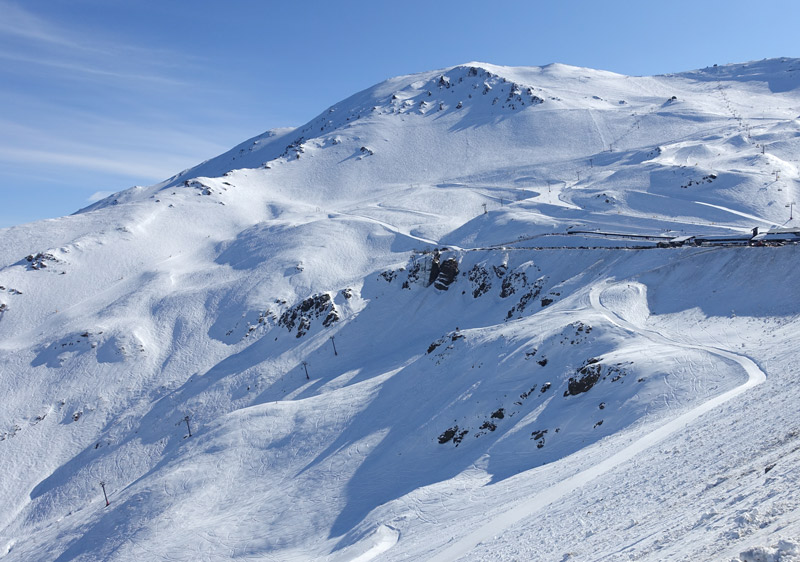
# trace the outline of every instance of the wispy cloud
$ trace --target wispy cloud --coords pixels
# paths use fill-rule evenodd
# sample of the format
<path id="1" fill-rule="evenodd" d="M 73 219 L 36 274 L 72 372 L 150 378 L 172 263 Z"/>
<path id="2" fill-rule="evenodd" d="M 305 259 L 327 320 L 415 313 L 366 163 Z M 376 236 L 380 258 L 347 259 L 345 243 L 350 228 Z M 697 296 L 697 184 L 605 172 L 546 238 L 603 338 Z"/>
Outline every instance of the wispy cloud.
<path id="1" fill-rule="evenodd" d="M 195 99 L 186 97 L 186 91 L 198 91 L 198 60 L 193 55 L 135 43 L 118 34 L 103 37 L 104 30 L 80 29 L 81 20 L 55 20 L 49 11 L 27 7 L 18 1 L 0 0 L 0 81 L 10 86 L 0 90 L 0 106 L 6 108 L 0 121 L 0 160 L 4 174 L 19 178 L 22 170 L 29 169 L 64 178 L 76 173 L 126 177 L 137 183 L 158 181 L 228 148 L 210 139 L 210 123 L 196 125 L 190 121 Z"/>
<path id="2" fill-rule="evenodd" d="M 154 183 L 218 154 L 255 133 L 237 110 L 233 81 L 222 79 L 223 72 L 178 43 L 173 50 L 162 47 L 171 43 L 145 42 L 135 32 L 144 19 L 128 24 L 116 21 L 90 28 L 74 11 L 45 8 L 47 3 L 0 0 L 0 112 L 0 192 L 15 194 L 20 216 L 27 214 L 27 207 L 40 209 L 68 193 L 81 197 L 51 213 L 71 212 L 91 194 L 90 201 L 107 195 L 106 191 Z M 109 9 L 108 14 L 126 11 Z M 4 206 L 12 205 L 6 196 Z M 54 7 L 69 7 L 60 3 Z"/>
<path id="3" fill-rule="evenodd" d="M 226 146 L 204 140 L 202 135 L 176 132 L 169 129 L 154 129 L 130 127 L 123 136 L 117 137 L 112 133 L 119 128 L 110 125 L 103 127 L 99 121 L 90 125 L 91 129 L 105 130 L 107 134 L 99 135 L 86 132 L 79 137 L 70 136 L 61 131 L 57 134 L 8 122 L 0 121 L 0 125 L 8 134 L 0 135 L 0 162 L 13 166 L 52 167 L 65 168 L 127 176 L 138 181 L 158 181 L 225 150 Z"/>
<path id="4" fill-rule="evenodd" d="M 8 0 L 0 0 L 0 37 L 3 41 L 0 58 L 8 61 L 39 65 L 63 71 L 65 75 L 73 76 L 77 73 L 99 79 L 125 80 L 132 84 L 144 81 L 170 86 L 185 86 L 187 81 L 175 77 L 176 71 L 185 73 L 202 62 L 193 55 L 139 45 L 119 37 L 105 38 L 96 30 L 86 30 L 74 29 L 46 19 Z"/>
<path id="5" fill-rule="evenodd" d="M 130 153 L 124 154 L 95 151 L 87 153 L 72 151 L 64 151 L 26 148 L 17 148 L 0 145 L 0 161 L 10 161 L 17 164 L 24 163 L 34 165 L 54 165 L 130 176 L 155 181 L 165 178 L 181 165 L 175 161 L 180 159 L 175 157 L 161 157 L 155 164 L 152 159 L 156 154 Z"/>
<path id="6" fill-rule="evenodd" d="M 207 128 L 165 121 L 157 127 L 150 118 L 137 123 L 119 117 L 76 111 L 60 117 L 59 123 L 49 122 L 38 124 L 26 123 L 8 119 L 0 119 L 0 164 L 5 174 L 13 173 L 17 178 L 25 176 L 24 171 L 43 172 L 64 179 L 77 172 L 84 177 L 88 175 L 114 175 L 116 183 L 127 177 L 131 183 L 147 184 L 162 180 L 184 169 L 222 152 L 239 139 L 235 132 L 218 131 L 213 136 Z M 39 102 L 26 109 L 29 114 L 54 114 L 58 108 Z M 0 96 L 0 105 L 13 106 L 21 103 L 13 96 Z M 115 185 L 109 182 L 108 187 L 124 188 L 130 184 Z M 219 137 L 228 137 L 229 142 L 218 142 Z"/>
<path id="7" fill-rule="evenodd" d="M 187 81 L 178 79 L 168 76 L 150 73 L 127 72 L 119 70 L 111 70 L 77 62 L 72 62 L 62 59 L 55 59 L 48 56 L 36 56 L 28 54 L 0 52 L 0 59 L 39 65 L 72 73 L 76 72 L 102 79 L 119 79 L 132 82 L 142 81 L 170 86 L 185 86 L 189 84 Z"/>
<path id="8" fill-rule="evenodd" d="M 0 12 L 2 16 L 0 20 L 0 34 L 14 36 L 32 41 L 73 48 L 82 48 L 79 44 L 63 35 L 58 28 L 32 13 L 11 2 L 4 0 L 0 0 Z"/>

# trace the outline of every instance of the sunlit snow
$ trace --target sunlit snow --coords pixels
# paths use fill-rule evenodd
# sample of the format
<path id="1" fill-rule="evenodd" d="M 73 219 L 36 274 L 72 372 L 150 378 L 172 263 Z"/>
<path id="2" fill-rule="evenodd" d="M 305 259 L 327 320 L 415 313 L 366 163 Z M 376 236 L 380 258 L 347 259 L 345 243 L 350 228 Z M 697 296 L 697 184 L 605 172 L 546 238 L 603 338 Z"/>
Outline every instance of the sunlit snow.
<path id="1" fill-rule="evenodd" d="M 112 194 L 71 216 L 0 230 L 0 557 L 4 560 L 598 560 L 800 560 L 800 430 L 796 357 L 800 314 L 795 233 L 800 189 L 800 59 L 776 59 L 656 77 L 631 77 L 576 67 L 511 68 L 477 63 L 388 80 L 338 103 L 298 129 L 272 130 L 159 184 Z"/>

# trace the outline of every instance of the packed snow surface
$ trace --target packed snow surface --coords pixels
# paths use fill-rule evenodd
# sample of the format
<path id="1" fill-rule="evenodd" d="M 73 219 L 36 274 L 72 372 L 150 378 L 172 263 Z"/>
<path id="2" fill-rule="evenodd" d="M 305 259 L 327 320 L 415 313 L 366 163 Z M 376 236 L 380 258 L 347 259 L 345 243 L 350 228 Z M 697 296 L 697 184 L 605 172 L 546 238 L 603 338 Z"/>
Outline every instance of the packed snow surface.
<path id="1" fill-rule="evenodd" d="M 800 186 L 800 59 L 775 59 L 664 76 L 634 77 L 561 65 L 514 68 L 475 63 L 388 80 L 334 105 L 303 126 L 265 133 L 155 186 L 130 188 L 67 217 L 0 230 L 0 558 L 4 560 L 327 560 L 332 562 L 380 560 L 734 560 L 742 562 L 800 560 L 800 431 L 796 355 L 800 318 L 794 212 Z"/>

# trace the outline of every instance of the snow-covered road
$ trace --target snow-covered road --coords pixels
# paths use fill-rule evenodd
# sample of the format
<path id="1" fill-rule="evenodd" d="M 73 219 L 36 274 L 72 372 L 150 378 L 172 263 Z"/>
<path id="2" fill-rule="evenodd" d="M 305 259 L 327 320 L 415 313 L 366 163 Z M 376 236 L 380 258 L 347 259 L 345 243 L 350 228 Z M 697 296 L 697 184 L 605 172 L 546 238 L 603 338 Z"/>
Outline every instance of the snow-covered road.
<path id="1" fill-rule="evenodd" d="M 594 466 L 572 476 L 522 502 L 502 515 L 447 546 L 430 559 L 439 562 L 457 560 L 467 555 L 479 544 L 499 536 L 510 527 L 616 467 L 630 460 L 641 452 L 664 440 L 696 420 L 704 414 L 766 380 L 766 375 L 750 358 L 713 346 L 679 342 L 662 333 L 644 327 L 644 321 L 648 315 L 645 286 L 639 283 L 627 282 L 611 282 L 606 281 L 592 287 L 589 297 L 592 308 L 603 314 L 609 322 L 625 330 L 642 335 L 655 342 L 665 343 L 684 348 L 700 350 L 739 364 L 747 374 L 747 380 L 742 384 L 711 399 L 640 437 L 626 447 Z"/>

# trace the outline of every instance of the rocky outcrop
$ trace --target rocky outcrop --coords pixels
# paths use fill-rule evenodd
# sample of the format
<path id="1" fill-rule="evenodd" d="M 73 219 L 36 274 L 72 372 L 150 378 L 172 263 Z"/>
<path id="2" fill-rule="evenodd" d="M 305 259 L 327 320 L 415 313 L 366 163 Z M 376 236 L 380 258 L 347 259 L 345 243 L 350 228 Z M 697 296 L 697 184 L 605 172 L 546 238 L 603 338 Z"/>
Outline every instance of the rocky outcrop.
<path id="1" fill-rule="evenodd" d="M 313 319 L 323 318 L 322 325 L 327 328 L 340 319 L 330 295 L 326 293 L 321 293 L 310 297 L 298 304 L 284 311 L 278 320 L 278 325 L 286 327 L 289 332 L 296 330 L 296 337 L 299 338 L 306 334 L 311 328 L 311 324 Z"/>
<path id="2" fill-rule="evenodd" d="M 457 259 L 451 258 L 447 258 L 441 265 L 437 276 L 433 284 L 436 289 L 441 290 L 447 290 L 450 285 L 455 281 L 459 272 Z"/>

